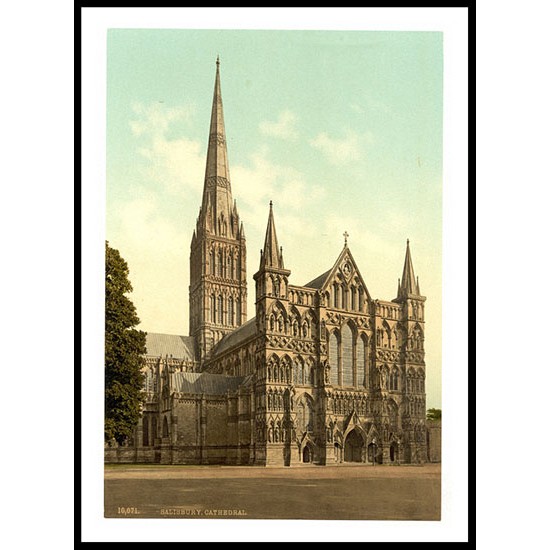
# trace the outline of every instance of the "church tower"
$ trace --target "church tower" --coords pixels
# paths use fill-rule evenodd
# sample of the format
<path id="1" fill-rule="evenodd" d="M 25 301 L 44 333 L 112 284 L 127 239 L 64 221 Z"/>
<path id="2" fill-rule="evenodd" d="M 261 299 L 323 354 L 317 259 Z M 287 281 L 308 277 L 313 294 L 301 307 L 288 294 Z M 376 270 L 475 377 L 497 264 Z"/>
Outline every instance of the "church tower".
<path id="1" fill-rule="evenodd" d="M 425 387 L 426 371 L 424 345 L 425 326 L 424 309 L 426 297 L 421 295 L 418 278 L 415 278 L 409 243 L 407 239 L 405 259 L 402 277 L 398 284 L 397 297 L 392 301 L 401 305 L 402 359 L 402 384 L 404 399 L 402 426 L 405 436 L 404 448 L 405 454 L 404 458 L 408 462 L 426 461 L 425 419 L 426 415 L 426 398 Z"/>
<path id="2" fill-rule="evenodd" d="M 202 202 L 191 243 L 190 266 L 190 336 L 194 337 L 197 360 L 202 361 L 222 337 L 246 321 L 247 292 L 246 287 L 246 244 L 243 226 L 239 219 L 236 202 L 232 199 L 221 93 L 219 57 L 216 62 L 216 72 L 206 165 Z"/>
<path id="3" fill-rule="evenodd" d="M 284 267 L 282 248 L 278 244 L 271 200 L 264 245 L 260 253 L 260 263 L 258 271 L 254 274 L 256 297 L 256 330 L 263 338 L 265 344 L 259 348 L 256 358 L 256 399 L 264 405 L 256 411 L 256 425 L 265 427 L 265 437 L 255 447 L 255 460 L 257 464 L 281 464 L 281 459 L 285 465 L 290 465 L 291 443 L 291 431 L 295 414 L 291 412 L 289 386 L 291 379 L 291 362 L 288 355 L 281 357 L 281 346 L 278 340 L 281 336 L 290 335 L 291 328 L 288 323 L 289 319 L 288 280 L 291 271 Z"/>

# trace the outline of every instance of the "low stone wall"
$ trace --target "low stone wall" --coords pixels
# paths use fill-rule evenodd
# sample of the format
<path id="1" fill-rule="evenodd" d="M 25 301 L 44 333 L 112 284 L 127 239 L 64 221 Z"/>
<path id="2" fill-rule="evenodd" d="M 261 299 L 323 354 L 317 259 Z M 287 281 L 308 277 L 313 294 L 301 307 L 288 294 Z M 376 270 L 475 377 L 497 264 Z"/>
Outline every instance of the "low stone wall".
<path id="1" fill-rule="evenodd" d="M 441 421 L 433 421 L 427 420 L 427 449 L 428 461 L 431 462 L 437 463 L 441 462 Z"/>
<path id="2" fill-rule="evenodd" d="M 252 451 L 248 446 L 207 446 L 202 447 L 162 444 L 154 447 L 105 447 L 104 452 L 104 463 L 141 463 L 164 464 L 183 464 L 244 465 L 249 464 Z"/>
<path id="3" fill-rule="evenodd" d="M 156 463 L 157 461 L 155 456 L 156 452 L 154 448 L 132 447 L 106 447 L 104 450 L 104 463 Z"/>

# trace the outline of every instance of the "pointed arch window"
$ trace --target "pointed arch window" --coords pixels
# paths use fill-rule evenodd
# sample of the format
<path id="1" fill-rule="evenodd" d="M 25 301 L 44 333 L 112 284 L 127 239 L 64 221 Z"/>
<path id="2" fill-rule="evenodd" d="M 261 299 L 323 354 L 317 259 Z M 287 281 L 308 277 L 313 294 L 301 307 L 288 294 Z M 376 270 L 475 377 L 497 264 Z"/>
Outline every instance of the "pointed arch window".
<path id="1" fill-rule="evenodd" d="M 220 250 L 218 253 L 217 260 L 218 276 L 221 277 L 223 276 L 223 260 L 222 253 Z"/>
<path id="2" fill-rule="evenodd" d="M 301 357 L 299 357 L 297 361 L 298 365 L 297 374 L 297 383 L 300 384 L 304 384 L 304 363 Z"/>
<path id="3" fill-rule="evenodd" d="M 310 399 L 306 399 L 306 428 L 309 432 L 313 430 L 313 405 Z"/>
<path id="4" fill-rule="evenodd" d="M 344 386 L 354 386 L 354 366 L 355 366 L 353 333 L 351 327 L 347 324 L 342 328 L 341 339 L 341 344 L 342 370 L 343 380 L 342 382 Z"/>
<path id="5" fill-rule="evenodd" d="M 308 364 L 308 373 L 307 371 L 308 378 L 306 382 L 311 385 L 314 385 L 315 383 L 315 370 L 313 366 L 314 365 Z"/>
<path id="6" fill-rule="evenodd" d="M 233 259 L 231 253 L 228 257 L 227 262 L 227 278 L 231 278 L 232 279 L 234 278 L 233 273 Z"/>
<path id="7" fill-rule="evenodd" d="M 340 307 L 339 294 L 339 286 L 336 282 L 333 285 L 333 306 L 334 308 L 338 308 Z"/>
<path id="8" fill-rule="evenodd" d="M 399 374 L 397 368 L 394 367 L 391 373 L 389 381 L 389 390 L 396 391 L 398 391 L 399 379 Z"/>
<path id="9" fill-rule="evenodd" d="M 210 300 L 210 322 L 215 323 L 217 318 L 216 313 L 216 297 L 213 295 L 211 295 Z"/>
<path id="10" fill-rule="evenodd" d="M 220 295 L 218 298 L 218 322 L 219 324 L 223 324 L 224 323 L 223 314 L 224 313 L 223 306 L 223 297 Z"/>
<path id="11" fill-rule="evenodd" d="M 210 252 L 210 273 L 211 275 L 215 275 L 215 253 L 213 249 Z"/>
<path id="12" fill-rule="evenodd" d="M 368 349 L 367 338 L 364 334 L 360 339 L 359 349 L 358 356 L 358 375 L 362 374 L 362 382 L 364 387 L 368 387 L 369 382 L 368 377 Z"/>
<path id="13" fill-rule="evenodd" d="M 149 421 L 148 416 L 144 415 L 143 420 L 143 446 L 149 446 Z"/>
<path id="14" fill-rule="evenodd" d="M 338 351 L 338 339 L 335 331 L 329 335 L 329 344 L 328 348 L 329 354 L 330 378 L 332 385 L 339 385 L 339 381 L 338 372 L 339 368 Z"/>
<path id="15" fill-rule="evenodd" d="M 151 437 L 150 442 L 151 440 L 151 445 L 155 445 L 155 441 L 157 438 L 158 429 L 157 428 L 157 421 L 155 417 L 151 417 Z"/>
<path id="16" fill-rule="evenodd" d="M 234 302 L 233 297 L 229 297 L 228 302 L 228 324 L 232 326 L 234 325 Z"/>

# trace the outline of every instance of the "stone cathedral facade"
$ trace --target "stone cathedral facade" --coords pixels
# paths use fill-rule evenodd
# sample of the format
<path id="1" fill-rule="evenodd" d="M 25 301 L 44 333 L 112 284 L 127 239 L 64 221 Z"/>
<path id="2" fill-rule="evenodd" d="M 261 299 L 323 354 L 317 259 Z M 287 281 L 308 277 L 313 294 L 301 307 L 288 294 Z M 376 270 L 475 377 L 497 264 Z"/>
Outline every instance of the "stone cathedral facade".
<path id="1" fill-rule="evenodd" d="M 403 269 L 395 299 L 381 300 L 372 297 L 347 242 L 329 270 L 305 284 L 295 284 L 284 259 L 276 231 L 274 209 L 270 203 L 264 246 L 255 263 L 255 313 L 249 320 L 247 314 L 247 272 L 245 231 L 231 192 L 218 61 L 217 65 L 202 202 L 191 241 L 189 303 L 190 335 L 184 336 L 148 333 L 144 370 L 146 399 L 142 419 L 133 439 L 125 448 L 106 450 L 106 460 L 184 464 L 294 465 L 308 463 L 324 465 L 340 462 L 387 463 L 421 463 L 428 459 L 427 443 L 424 346 L 425 322 L 425 301 L 414 273 L 410 246 L 407 240 Z M 293 237 L 281 234 L 281 242 Z"/>

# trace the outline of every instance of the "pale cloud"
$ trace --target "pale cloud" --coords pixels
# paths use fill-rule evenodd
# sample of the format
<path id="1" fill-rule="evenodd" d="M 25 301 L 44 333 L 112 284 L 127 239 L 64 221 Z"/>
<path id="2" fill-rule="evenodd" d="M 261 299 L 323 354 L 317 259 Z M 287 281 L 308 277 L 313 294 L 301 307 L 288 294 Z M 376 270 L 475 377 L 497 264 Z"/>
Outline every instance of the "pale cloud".
<path id="1" fill-rule="evenodd" d="M 241 215 L 247 226 L 251 226 L 260 231 L 265 230 L 270 199 L 274 202 L 277 218 L 282 220 L 286 216 L 289 220 L 294 214 L 303 215 L 303 209 L 311 204 L 312 200 L 324 197 L 324 190 L 318 186 L 311 184 L 303 174 L 290 166 L 278 164 L 269 159 L 269 151 L 265 147 L 251 155 L 246 164 L 235 165 L 231 170 L 231 176 L 233 195 L 237 198 Z"/>
<path id="2" fill-rule="evenodd" d="M 174 194 L 180 194 L 188 190 L 199 192 L 202 187 L 204 176 L 205 156 L 202 145 L 199 141 L 183 138 L 171 140 L 162 135 L 151 140 L 146 146 L 139 149 L 139 153 L 149 161 L 144 171 L 147 178 L 163 186 L 168 191 Z"/>
<path id="3" fill-rule="evenodd" d="M 205 157 L 202 142 L 184 136 L 174 139 L 168 136 L 175 123 L 190 123 L 194 110 L 192 106 L 180 107 L 170 107 L 163 104 L 155 103 L 148 105 L 135 103 L 132 108 L 136 118 L 130 122 L 130 127 L 134 136 L 140 140 L 137 149 L 140 156 L 147 161 L 143 168 L 143 175 L 146 179 L 161 185 L 171 193 L 178 194 L 190 190 L 199 192 L 202 185 L 204 170 Z"/>
<path id="4" fill-rule="evenodd" d="M 259 128 L 261 133 L 265 135 L 286 139 L 296 139 L 298 136 L 298 132 L 296 126 L 297 118 L 295 114 L 288 110 L 281 112 L 276 122 L 266 121 L 261 122 Z"/>
<path id="5" fill-rule="evenodd" d="M 130 127 L 134 136 L 138 137 L 149 134 L 154 135 L 160 135 L 166 133 L 172 123 L 180 121 L 190 122 L 195 110 L 193 106 L 185 106 L 171 107 L 159 102 L 146 105 L 136 101 L 132 105 L 132 110 L 137 118 L 130 121 Z"/>
<path id="6" fill-rule="evenodd" d="M 336 165 L 343 165 L 359 159 L 363 152 L 362 144 L 367 143 L 372 143 L 373 139 L 371 134 L 360 135 L 349 130 L 343 138 L 331 137 L 326 132 L 322 132 L 316 136 L 313 140 L 310 140 L 310 145 L 322 152 L 330 163 Z"/>

